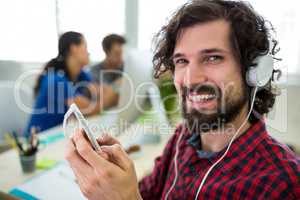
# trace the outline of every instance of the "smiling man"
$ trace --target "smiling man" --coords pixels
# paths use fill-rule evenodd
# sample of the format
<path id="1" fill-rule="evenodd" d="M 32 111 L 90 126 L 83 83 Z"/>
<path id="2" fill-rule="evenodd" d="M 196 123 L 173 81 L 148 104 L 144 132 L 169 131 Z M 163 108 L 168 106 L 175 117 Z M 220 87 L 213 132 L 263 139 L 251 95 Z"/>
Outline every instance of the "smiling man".
<path id="1" fill-rule="evenodd" d="M 253 87 L 246 78 L 251 67 L 261 67 L 258 61 L 261 56 L 274 55 L 276 51 L 276 45 L 272 47 L 270 38 L 272 29 L 268 28 L 266 21 L 260 16 L 248 5 L 239 1 L 202 0 L 189 2 L 179 9 L 158 34 L 158 41 L 154 59 L 156 76 L 170 69 L 174 76 L 174 82 L 181 97 L 184 122 L 176 129 L 175 133 L 169 141 L 160 157 L 156 159 L 154 168 L 152 173 L 144 178 L 137 184 L 135 172 L 132 162 L 116 140 L 108 136 L 101 138 L 98 143 L 102 146 L 103 153 L 95 153 L 83 137 L 82 131 L 77 131 L 69 142 L 66 156 L 78 180 L 80 187 L 86 196 L 91 199 L 249 199 L 300 199 L 300 162 L 298 157 L 284 145 L 278 142 L 269 135 L 265 126 L 264 116 L 268 113 L 273 106 L 275 98 L 272 76 L 262 87 Z"/>

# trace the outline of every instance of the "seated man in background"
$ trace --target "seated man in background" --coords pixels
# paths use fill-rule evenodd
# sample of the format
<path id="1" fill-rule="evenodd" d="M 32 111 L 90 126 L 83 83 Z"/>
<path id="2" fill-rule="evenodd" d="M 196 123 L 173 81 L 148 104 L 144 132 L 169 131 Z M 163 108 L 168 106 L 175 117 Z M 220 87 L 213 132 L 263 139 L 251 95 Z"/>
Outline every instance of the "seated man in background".
<path id="1" fill-rule="evenodd" d="M 114 106 L 118 103 L 119 95 L 119 88 L 121 83 L 121 79 L 123 71 L 123 46 L 126 42 L 125 38 L 119 35 L 115 34 L 110 34 L 105 37 L 102 42 L 102 47 L 104 52 L 106 56 L 104 60 L 97 64 L 91 67 L 91 72 L 93 80 L 102 92 L 100 92 L 100 100 L 101 98 L 103 108 L 107 108 L 113 106 Z M 101 95 L 102 93 L 106 95 Z"/>
<path id="2" fill-rule="evenodd" d="M 277 199 L 296 200 L 300 199 L 300 160 L 288 147 L 271 137 L 266 129 L 265 116 L 273 107 L 276 95 L 274 91 L 273 73 L 276 71 L 271 64 L 277 51 L 276 40 L 271 40 L 272 30 L 264 19 L 254 11 L 252 7 L 242 1 L 220 0 L 195 0 L 189 2 L 182 7 L 172 16 L 167 25 L 162 28 L 154 56 L 155 71 L 157 76 L 162 72 L 168 70 L 172 71 L 176 87 L 181 98 L 184 122 L 178 126 L 174 134 L 169 141 L 160 157 L 156 159 L 152 173 L 142 179 L 138 185 L 134 164 L 116 139 L 106 135 L 98 140 L 103 152 L 95 152 L 85 138 L 82 130 L 78 130 L 68 142 L 66 156 L 75 175 L 81 190 L 89 200 L 105 199 L 124 200 L 142 199 L 147 200 L 170 199 Z M 264 82 L 260 83 L 249 77 L 249 71 L 260 68 L 270 72 Z M 261 62 L 266 59 L 270 62 Z"/>

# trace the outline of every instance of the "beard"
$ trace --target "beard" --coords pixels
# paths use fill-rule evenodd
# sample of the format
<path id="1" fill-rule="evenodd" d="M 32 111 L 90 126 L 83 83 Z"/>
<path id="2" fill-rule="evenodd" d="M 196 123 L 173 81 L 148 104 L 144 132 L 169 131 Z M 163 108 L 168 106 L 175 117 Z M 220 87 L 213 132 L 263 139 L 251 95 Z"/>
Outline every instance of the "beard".
<path id="1" fill-rule="evenodd" d="M 185 120 L 185 124 L 188 129 L 191 133 L 203 133 L 215 130 L 219 130 L 223 129 L 239 115 L 246 104 L 248 100 L 247 95 L 247 89 L 244 84 L 239 88 L 237 88 L 238 92 L 233 89 L 226 91 L 224 95 L 219 87 L 211 85 L 203 85 L 195 84 L 188 88 L 184 86 L 182 89 L 182 106 L 183 116 Z M 217 103 L 217 107 L 213 110 L 197 109 L 187 106 L 188 96 L 191 92 L 196 93 L 204 93 L 210 95 L 214 95 Z"/>

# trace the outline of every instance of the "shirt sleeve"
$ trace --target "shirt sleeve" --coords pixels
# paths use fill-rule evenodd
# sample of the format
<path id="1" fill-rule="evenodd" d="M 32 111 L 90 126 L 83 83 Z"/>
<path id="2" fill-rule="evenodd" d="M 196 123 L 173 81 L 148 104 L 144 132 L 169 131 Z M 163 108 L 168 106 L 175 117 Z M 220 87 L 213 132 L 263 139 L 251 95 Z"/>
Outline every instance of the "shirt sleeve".
<path id="1" fill-rule="evenodd" d="M 160 199 L 165 185 L 168 174 L 169 169 L 171 164 L 173 164 L 173 155 L 175 154 L 175 150 L 178 137 L 181 132 L 181 128 L 177 128 L 174 135 L 171 137 L 166 146 L 164 149 L 163 153 L 160 157 L 156 158 L 154 168 L 151 174 L 143 178 L 139 183 L 139 187 L 140 193 L 143 199 L 143 200 L 147 200 Z"/>

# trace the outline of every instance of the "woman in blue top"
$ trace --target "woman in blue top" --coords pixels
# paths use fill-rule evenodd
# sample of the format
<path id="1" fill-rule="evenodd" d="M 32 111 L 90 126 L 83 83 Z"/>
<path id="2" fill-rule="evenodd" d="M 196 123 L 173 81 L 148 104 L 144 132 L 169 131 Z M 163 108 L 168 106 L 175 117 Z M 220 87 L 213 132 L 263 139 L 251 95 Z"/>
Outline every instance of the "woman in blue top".
<path id="1" fill-rule="evenodd" d="M 58 56 L 47 63 L 43 70 L 42 74 L 38 77 L 36 85 L 34 89 L 35 99 L 34 109 L 26 129 L 25 135 L 28 136 L 31 128 L 35 127 L 38 131 L 42 131 L 60 124 L 62 123 L 64 115 L 71 103 L 75 102 L 84 114 L 89 115 L 97 113 L 100 111 L 97 101 L 91 102 L 91 97 L 95 91 L 91 89 L 91 76 L 83 70 L 83 67 L 88 64 L 89 60 L 86 42 L 82 34 L 75 32 L 66 32 L 59 38 L 58 51 Z"/>

